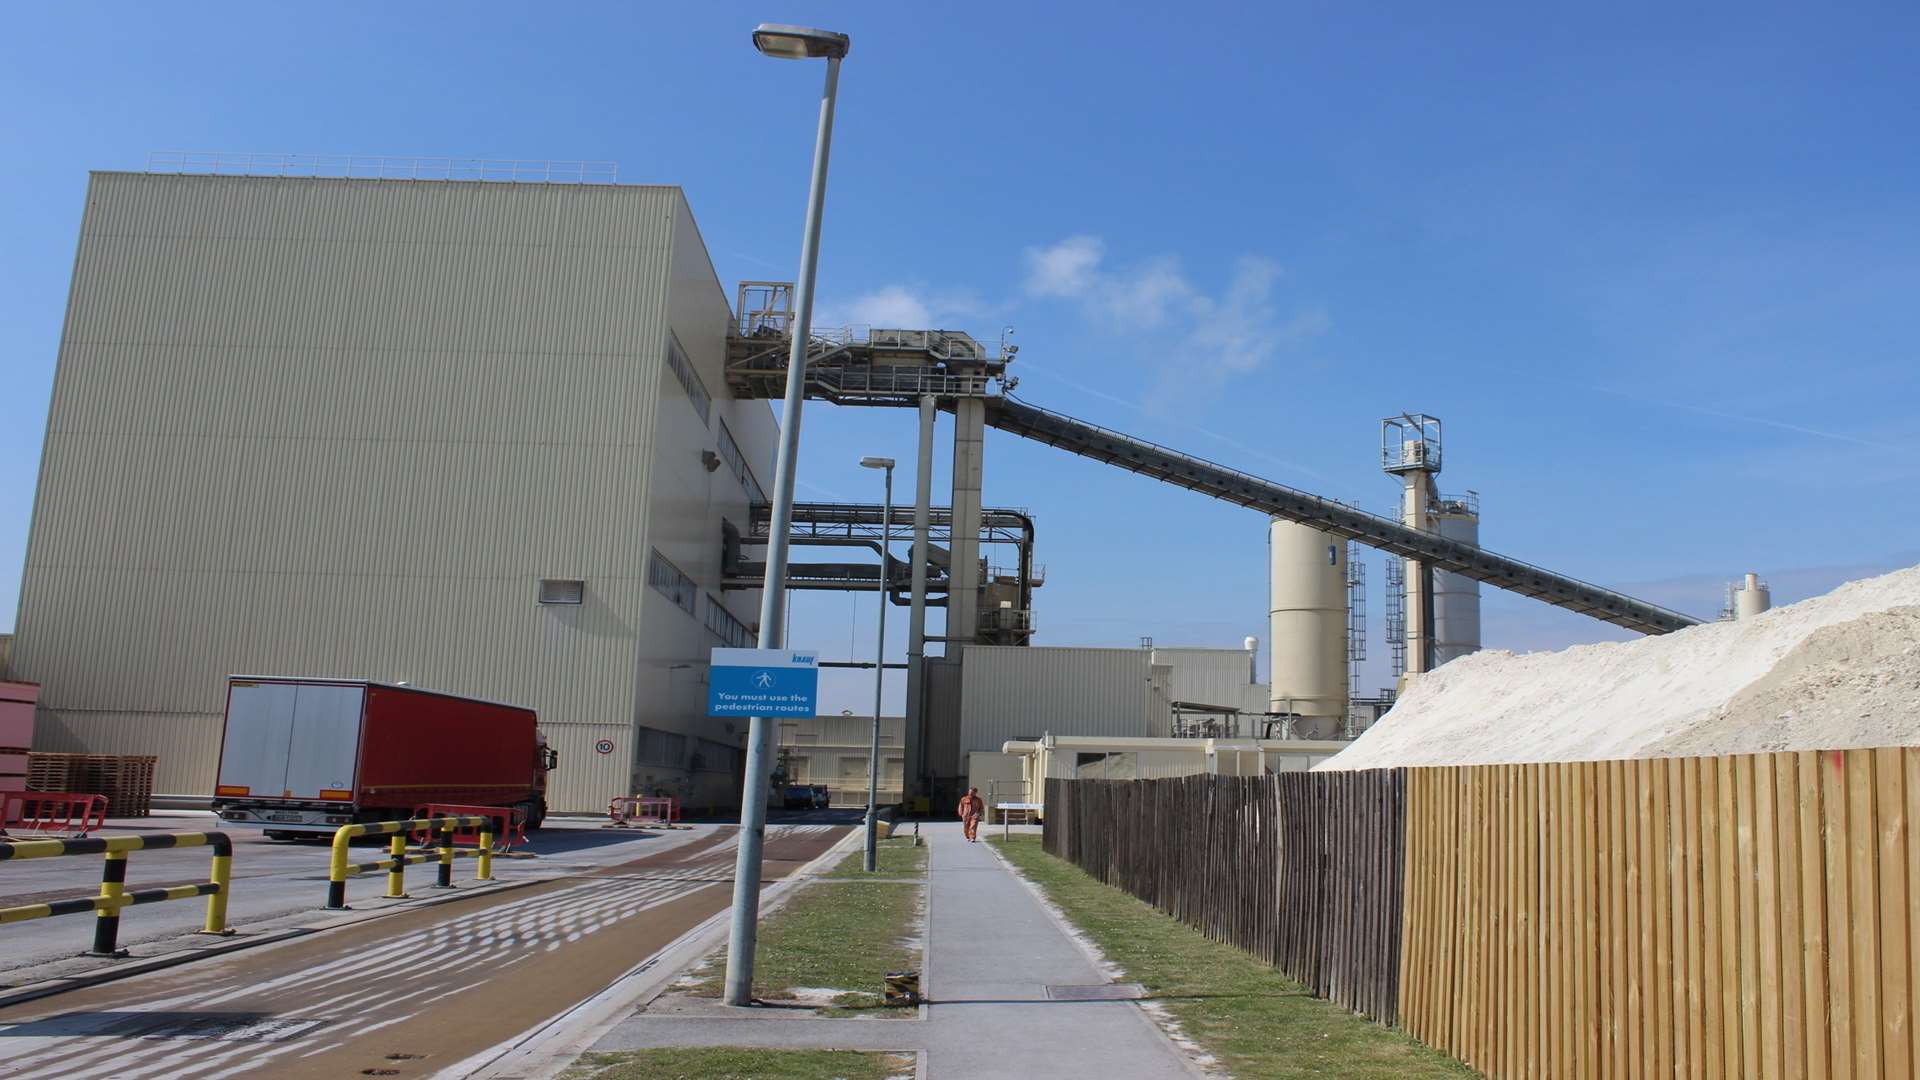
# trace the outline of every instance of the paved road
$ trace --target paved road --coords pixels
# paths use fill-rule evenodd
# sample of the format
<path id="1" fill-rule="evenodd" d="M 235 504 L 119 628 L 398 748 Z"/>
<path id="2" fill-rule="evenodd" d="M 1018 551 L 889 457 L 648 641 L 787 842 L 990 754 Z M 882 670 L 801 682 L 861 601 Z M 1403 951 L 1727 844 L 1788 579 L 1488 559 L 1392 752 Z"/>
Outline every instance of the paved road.
<path id="1" fill-rule="evenodd" d="M 227 828 L 236 845 L 229 916 L 232 925 L 258 928 L 290 916 L 305 919 L 324 904 L 329 853 L 326 843 L 269 841 L 256 829 Z M 504 882 L 591 872 L 596 868 L 629 861 L 676 842 L 683 835 L 603 829 L 604 818 L 550 818 L 547 826 L 533 835 L 531 848 L 538 858 L 494 861 L 494 876 Z M 101 869 L 99 856 L 0 862 L 0 907 L 97 894 Z M 12 982 L 6 971 L 71 958 L 91 946 L 92 918 L 74 916 L 0 926 L 0 982 Z M 127 909 L 122 921 L 120 942 L 137 956 L 153 954 L 161 942 L 200 929 L 204 914 L 203 901 L 179 901 Z M 151 888 L 207 880 L 210 853 L 206 847 L 136 853 L 128 861 L 127 888 Z M 111 821 L 106 833 L 202 831 L 219 827 L 212 813 L 188 811 L 162 812 L 150 818 Z M 369 873 L 349 880 L 347 901 L 357 907 L 381 906 L 386 877 Z M 852 824 L 859 818 L 856 811 L 804 811 L 774 815 L 777 824 Z M 356 862 L 384 857 L 384 846 L 368 843 L 353 847 Z M 408 884 L 432 881 L 432 865 L 409 867 Z M 472 860 L 456 862 L 456 882 L 465 886 L 475 873 Z M 694 825 L 694 835 L 712 830 L 712 825 Z"/>
<path id="2" fill-rule="evenodd" d="M 0 1075 L 87 1078 L 227 1077 L 262 1072 L 289 1078 L 373 1075 L 422 1076 L 485 1049 L 576 1004 L 728 904 L 738 833 L 734 828 L 708 829 L 681 846 L 560 880 L 423 908 L 277 945 L 265 946 L 0 1010 Z M 845 832 L 833 825 L 775 825 L 768 830 L 766 878 L 777 880 L 824 851 Z"/>

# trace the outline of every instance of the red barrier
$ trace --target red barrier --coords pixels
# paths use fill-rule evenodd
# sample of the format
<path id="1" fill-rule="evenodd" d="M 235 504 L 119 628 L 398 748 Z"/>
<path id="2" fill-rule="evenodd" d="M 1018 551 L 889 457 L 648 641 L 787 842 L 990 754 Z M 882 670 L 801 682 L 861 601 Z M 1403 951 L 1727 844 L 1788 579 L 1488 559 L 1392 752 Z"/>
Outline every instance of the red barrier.
<path id="1" fill-rule="evenodd" d="M 499 826 L 493 829 L 496 851 L 506 852 L 516 844 L 526 844 L 524 815 L 520 809 L 507 807 L 428 803 L 417 807 L 412 816 L 416 819 L 441 817 L 484 816 L 492 818 Z M 480 831 L 479 827 L 462 827 L 454 832 L 454 843 L 458 846 L 478 846 Z M 417 830 L 411 838 L 418 844 L 428 843 L 428 830 Z"/>
<path id="2" fill-rule="evenodd" d="M 673 797 L 631 796 L 617 796 L 610 801 L 609 809 L 610 827 L 629 827 L 666 826 L 679 819 L 680 813 L 677 799 Z"/>
<path id="3" fill-rule="evenodd" d="M 7 829 L 32 833 L 61 833 L 71 837 L 84 836 L 101 828 L 105 823 L 108 801 L 104 795 L 77 793 L 25 791 L 8 793 L 0 805 L 0 823 Z"/>

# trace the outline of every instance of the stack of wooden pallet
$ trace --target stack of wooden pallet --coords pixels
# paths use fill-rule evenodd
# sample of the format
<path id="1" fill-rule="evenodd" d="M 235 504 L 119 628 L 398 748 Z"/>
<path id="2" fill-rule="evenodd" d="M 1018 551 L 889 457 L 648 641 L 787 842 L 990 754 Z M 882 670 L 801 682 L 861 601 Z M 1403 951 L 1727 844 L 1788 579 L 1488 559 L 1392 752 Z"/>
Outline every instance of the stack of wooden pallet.
<path id="1" fill-rule="evenodd" d="M 29 790 L 104 795 L 108 800 L 108 815 L 112 817 L 145 817 L 150 813 L 156 757 L 140 755 L 108 755 L 36 752 L 29 755 L 27 781 Z"/>

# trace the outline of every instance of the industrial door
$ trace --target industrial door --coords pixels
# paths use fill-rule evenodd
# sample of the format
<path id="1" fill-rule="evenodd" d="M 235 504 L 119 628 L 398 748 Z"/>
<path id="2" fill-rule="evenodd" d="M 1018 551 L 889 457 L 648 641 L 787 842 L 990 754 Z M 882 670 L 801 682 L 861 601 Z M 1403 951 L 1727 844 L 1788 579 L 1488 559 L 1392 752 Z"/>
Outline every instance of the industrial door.
<path id="1" fill-rule="evenodd" d="M 285 786 L 287 756 L 293 722 L 296 687 L 291 684 L 236 681 L 230 684 L 224 738 L 216 789 L 219 796 L 278 797 Z"/>
<path id="2" fill-rule="evenodd" d="M 285 798 L 349 800 L 353 797 L 365 691 L 362 686 L 298 685 L 284 790 Z"/>
<path id="3" fill-rule="evenodd" d="M 258 798 L 351 799 L 354 781 L 364 696 L 364 687 L 270 682 L 234 682 L 231 687 L 218 786 L 221 795 L 250 795 Z"/>

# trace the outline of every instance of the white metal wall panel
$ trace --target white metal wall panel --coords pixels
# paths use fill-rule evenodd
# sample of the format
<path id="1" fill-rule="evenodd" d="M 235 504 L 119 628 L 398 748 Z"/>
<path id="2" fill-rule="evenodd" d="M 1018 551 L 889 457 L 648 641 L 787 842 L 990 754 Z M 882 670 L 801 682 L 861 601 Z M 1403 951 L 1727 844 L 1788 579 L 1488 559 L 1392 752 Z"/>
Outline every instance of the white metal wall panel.
<path id="1" fill-rule="evenodd" d="M 610 799 L 618 795 L 634 794 L 629 764 L 634 733 L 629 726 L 622 724 L 542 723 L 549 747 L 558 754 L 558 766 L 549 778 L 548 800 L 551 811 L 565 813 L 605 813 Z M 613 745 L 609 753 L 602 754 L 597 749 L 602 740 Z"/>
<path id="2" fill-rule="evenodd" d="M 73 753 L 107 753 L 156 756 L 155 788 L 156 792 L 212 794 L 221 740 L 221 713 L 154 713 L 39 709 L 37 714 L 32 747 L 39 751 Z M 181 748 L 206 747 L 205 753 L 184 753 Z"/>
<path id="3" fill-rule="evenodd" d="M 633 642 L 645 587 L 649 463 L 664 341 L 671 234 L 681 195 L 673 188 L 96 173 L 88 192 L 24 574 L 15 668 L 44 685 L 44 709 L 65 719 L 43 744 L 83 740 L 92 751 L 159 753 L 163 789 L 210 790 L 218 723 L 165 721 L 166 739 L 120 728 L 137 716 L 218 716 L 228 673 L 248 671 L 397 680 L 534 706 L 545 724 L 626 724 L 634 709 Z M 559 570 L 587 581 L 586 603 L 563 612 L 533 603 L 538 580 Z M 602 806 L 610 785 L 561 777 L 559 805 Z"/>
<path id="4" fill-rule="evenodd" d="M 1009 740 L 1037 737 L 1044 733 L 1072 735 L 1146 736 L 1151 734 L 1151 650 L 992 646 L 967 646 L 962 655 L 960 751 L 998 751 Z"/>
<path id="5" fill-rule="evenodd" d="M 1171 700 L 1234 707 L 1241 706 L 1247 696 L 1245 688 L 1252 683 L 1250 654 L 1243 650 L 1225 649 L 1155 647 L 1152 651 L 1154 663 L 1171 667 L 1168 690 Z M 1259 707 L 1263 710 L 1267 707 L 1264 700 Z"/>

